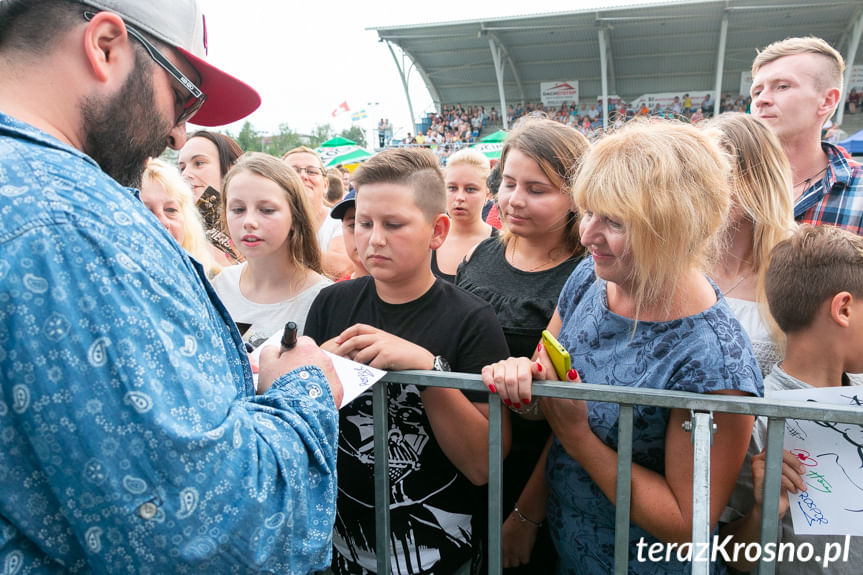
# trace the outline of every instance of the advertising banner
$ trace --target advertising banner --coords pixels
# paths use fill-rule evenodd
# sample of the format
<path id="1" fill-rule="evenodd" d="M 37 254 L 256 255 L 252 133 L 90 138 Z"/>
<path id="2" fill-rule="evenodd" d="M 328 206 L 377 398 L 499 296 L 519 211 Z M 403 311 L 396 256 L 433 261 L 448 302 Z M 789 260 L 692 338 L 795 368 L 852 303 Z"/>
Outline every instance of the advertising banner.
<path id="1" fill-rule="evenodd" d="M 548 82 L 540 82 L 541 96 L 541 100 L 544 106 L 552 106 L 557 107 L 564 103 L 571 104 L 578 104 L 579 100 L 578 80 L 572 80 L 570 81 Z"/>

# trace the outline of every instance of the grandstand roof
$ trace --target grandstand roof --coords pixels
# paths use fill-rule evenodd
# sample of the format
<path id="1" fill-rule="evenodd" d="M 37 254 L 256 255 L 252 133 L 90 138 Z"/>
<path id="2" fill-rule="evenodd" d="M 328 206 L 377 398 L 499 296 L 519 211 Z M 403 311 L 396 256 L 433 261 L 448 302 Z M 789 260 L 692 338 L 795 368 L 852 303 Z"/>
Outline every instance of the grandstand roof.
<path id="1" fill-rule="evenodd" d="M 717 62 L 723 19 L 728 18 L 721 92 L 739 93 L 742 72 L 749 70 L 757 48 L 790 36 L 816 35 L 828 41 L 847 58 L 855 26 L 863 27 L 863 3 L 858 0 L 721 0 L 649 3 L 557 13 L 533 14 L 502 18 L 372 28 L 381 40 L 397 46 L 411 59 L 424 80 L 436 105 L 462 103 L 494 105 L 500 101 L 492 46 L 497 46 L 504 69 L 503 83 L 507 103 L 540 101 L 540 82 L 578 80 L 581 99 L 601 95 L 600 30 L 604 30 L 608 68 L 608 92 L 629 100 L 645 93 L 710 90 L 716 87 Z M 863 65 L 863 42 L 859 42 L 855 61 Z"/>

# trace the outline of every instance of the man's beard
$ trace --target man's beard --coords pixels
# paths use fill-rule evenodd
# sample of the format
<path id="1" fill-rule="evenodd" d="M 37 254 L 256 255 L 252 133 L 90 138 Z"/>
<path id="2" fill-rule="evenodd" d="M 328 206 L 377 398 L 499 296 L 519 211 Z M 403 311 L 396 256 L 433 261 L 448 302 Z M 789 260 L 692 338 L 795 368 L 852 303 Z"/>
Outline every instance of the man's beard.
<path id="1" fill-rule="evenodd" d="M 102 170 L 123 186 L 139 187 L 147 159 L 158 156 L 165 149 L 168 135 L 172 127 L 164 125 L 155 102 L 152 80 L 152 71 L 143 62 L 140 54 L 136 53 L 135 66 L 119 93 L 107 101 L 86 97 L 81 106 L 83 128 L 85 132 L 84 151 L 98 163 Z"/>

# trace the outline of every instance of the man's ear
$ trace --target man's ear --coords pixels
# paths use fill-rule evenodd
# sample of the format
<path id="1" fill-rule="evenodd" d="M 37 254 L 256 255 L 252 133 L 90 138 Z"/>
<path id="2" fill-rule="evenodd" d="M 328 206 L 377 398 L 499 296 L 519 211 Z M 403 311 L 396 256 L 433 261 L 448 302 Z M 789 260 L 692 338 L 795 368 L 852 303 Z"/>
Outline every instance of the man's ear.
<path id="1" fill-rule="evenodd" d="M 841 95 L 838 88 L 830 88 L 823 94 L 821 102 L 819 106 L 819 114 L 823 113 L 828 119 L 832 116 L 836 109 Z"/>
<path id="2" fill-rule="evenodd" d="M 836 294 L 832 299 L 830 303 L 830 310 L 832 319 L 841 327 L 845 328 L 849 327 L 853 310 L 854 298 L 849 292 L 844 291 Z"/>
<path id="3" fill-rule="evenodd" d="M 134 63 L 134 54 L 131 39 L 128 35 L 123 20 L 117 15 L 106 11 L 95 13 L 84 31 L 84 54 L 89 69 L 97 80 L 103 83 L 109 83 L 117 74 L 117 70 L 123 68 L 122 78 L 125 79 L 127 73 L 126 68 L 131 69 L 130 65 L 124 63 L 123 60 L 131 57 Z"/>
<path id="4" fill-rule="evenodd" d="M 444 213 L 441 213 L 436 216 L 433 222 L 433 232 L 430 244 L 430 249 L 435 250 L 439 248 L 444 242 L 447 236 L 451 226 L 451 222 L 448 215 Z"/>

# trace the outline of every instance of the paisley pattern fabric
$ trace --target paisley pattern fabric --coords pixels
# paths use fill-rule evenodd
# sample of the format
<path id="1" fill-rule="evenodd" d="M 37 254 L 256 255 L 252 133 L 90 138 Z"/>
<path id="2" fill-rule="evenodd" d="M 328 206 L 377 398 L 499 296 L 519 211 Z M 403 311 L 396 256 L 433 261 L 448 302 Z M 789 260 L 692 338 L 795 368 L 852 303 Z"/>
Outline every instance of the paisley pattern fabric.
<path id="1" fill-rule="evenodd" d="M 590 383 L 705 393 L 733 389 L 759 396 L 763 395 L 762 379 L 748 339 L 716 287 L 717 303 L 700 314 L 668 322 L 639 322 L 633 331 L 633 320 L 610 312 L 606 297 L 606 282 L 595 277 L 592 257 L 580 263 L 561 292 L 558 309 L 562 320 L 559 340 L 570 353 L 572 365 L 584 381 Z M 548 520 L 560 558 L 559 573 L 609 573 L 613 571 L 615 508 L 584 469 L 566 453 L 556 438 L 549 453 L 546 471 L 550 486 Z M 664 442 L 669 410 L 636 405 L 633 410 L 633 462 L 659 473 L 664 473 Z M 594 433 L 611 448 L 617 449 L 619 405 L 612 403 L 588 402 L 589 422 Z M 636 562 L 636 545 L 642 537 L 649 544 L 658 540 L 631 522 L 629 573 L 685 573 L 689 566 L 675 561 L 670 563 Z"/>
<path id="2" fill-rule="evenodd" d="M 240 336 L 197 263 L 192 261 L 136 197 L 106 176 L 90 158 L 32 127 L 0 114 L 0 569 L 4 573 L 233 573 L 262 572 L 303 573 L 328 565 L 334 516 L 337 415 L 323 372 L 309 365 L 280 377 L 268 393 L 255 397 L 249 363 L 240 351 Z"/>

